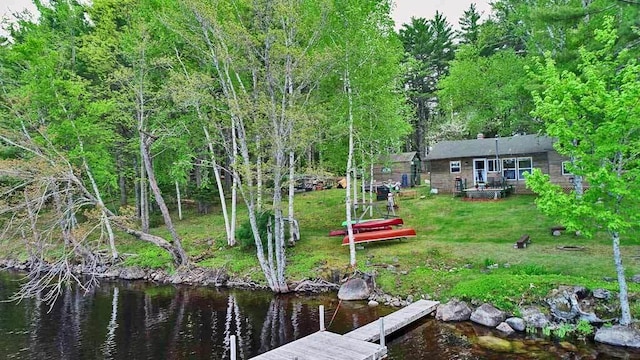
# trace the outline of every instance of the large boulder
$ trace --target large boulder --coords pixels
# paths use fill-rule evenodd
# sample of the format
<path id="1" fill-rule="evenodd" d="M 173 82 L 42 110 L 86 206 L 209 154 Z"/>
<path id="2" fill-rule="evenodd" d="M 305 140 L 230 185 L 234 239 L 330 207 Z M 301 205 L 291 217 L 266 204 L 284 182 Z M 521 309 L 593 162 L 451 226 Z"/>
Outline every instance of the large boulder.
<path id="1" fill-rule="evenodd" d="M 119 276 L 121 279 L 128 280 L 136 280 L 143 279 L 146 275 L 145 271 L 140 268 L 136 267 L 126 267 L 128 268 L 123 268 L 120 272 Z"/>
<path id="2" fill-rule="evenodd" d="M 369 286 L 365 280 L 361 278 L 353 278 L 348 280 L 343 284 L 341 286 L 338 292 L 338 298 L 341 300 L 363 300 L 368 299 L 371 291 Z"/>
<path id="3" fill-rule="evenodd" d="M 471 314 L 470 319 L 472 321 L 479 324 L 490 327 L 495 327 L 506 319 L 506 313 L 502 311 L 497 309 L 493 306 L 489 304 L 485 303 L 479 307 Z"/>
<path id="4" fill-rule="evenodd" d="M 226 285 L 227 281 L 229 280 L 229 276 L 224 269 L 213 269 L 204 271 L 201 283 L 203 286 L 207 286 L 211 285 L 217 287 Z"/>
<path id="5" fill-rule="evenodd" d="M 549 320 L 538 308 L 534 307 L 526 307 L 521 309 L 521 314 L 524 321 L 527 327 L 535 328 L 536 329 L 540 329 L 544 328 L 549 325 Z"/>
<path id="6" fill-rule="evenodd" d="M 471 314 L 472 310 L 467 304 L 466 302 L 455 299 L 450 301 L 445 304 L 438 306 L 436 313 L 436 319 L 447 322 L 452 321 L 466 321 L 470 319 Z"/>
<path id="7" fill-rule="evenodd" d="M 616 325 L 611 327 L 602 327 L 598 329 L 595 335 L 595 341 L 598 342 L 616 346 L 622 346 L 627 347 L 640 348 L 640 332 L 633 328 L 626 326 Z"/>

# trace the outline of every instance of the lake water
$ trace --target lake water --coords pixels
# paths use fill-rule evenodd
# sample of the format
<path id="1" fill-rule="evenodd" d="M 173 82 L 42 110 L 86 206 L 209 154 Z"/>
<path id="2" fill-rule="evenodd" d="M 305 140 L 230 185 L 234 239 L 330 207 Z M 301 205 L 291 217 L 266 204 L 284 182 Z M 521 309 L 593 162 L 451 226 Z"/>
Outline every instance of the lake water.
<path id="1" fill-rule="evenodd" d="M 46 304 L 36 300 L 28 300 L 20 303 L 0 302 L 0 359 L 228 359 L 230 355 L 229 336 L 233 334 L 238 338 L 238 359 L 247 359 L 316 331 L 319 325 L 318 306 L 324 304 L 326 323 L 330 331 L 343 334 L 395 310 L 384 306 L 370 307 L 363 302 L 338 302 L 334 294 L 314 296 L 289 295 L 275 296 L 269 292 L 246 291 L 188 287 L 155 286 L 139 282 L 103 282 L 100 287 L 87 294 L 77 289 L 65 291 L 51 308 Z M 572 345 L 519 336 L 509 339 L 512 346 L 508 352 L 489 351 L 478 343 L 479 336 L 498 335 L 487 329 L 470 323 L 444 324 L 429 318 L 388 340 L 389 360 L 446 359 L 640 359 L 639 353 L 576 341 Z M 0 300 L 6 300 L 18 287 L 18 275 L 0 271 Z"/>

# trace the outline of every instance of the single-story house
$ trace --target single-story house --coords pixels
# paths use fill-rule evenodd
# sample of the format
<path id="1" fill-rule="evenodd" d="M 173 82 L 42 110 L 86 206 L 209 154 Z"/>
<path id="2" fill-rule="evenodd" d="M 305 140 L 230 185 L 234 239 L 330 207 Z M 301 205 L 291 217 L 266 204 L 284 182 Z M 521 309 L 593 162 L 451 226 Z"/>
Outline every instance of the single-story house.
<path id="1" fill-rule="evenodd" d="M 490 186 L 494 184 L 511 185 L 516 193 L 527 193 L 531 191 L 526 188 L 524 174 L 532 171 L 533 168 L 539 168 L 544 174 L 549 174 L 552 182 L 566 188 L 572 187 L 572 175 L 564 170 L 569 159 L 558 154 L 553 147 L 554 140 L 548 136 L 530 135 L 518 135 L 509 137 L 485 138 L 479 134 L 477 139 L 439 142 L 430 147 L 426 160 L 432 189 L 436 188 L 440 192 L 450 193 L 456 190 L 456 179 L 470 187 L 478 185 L 483 186 Z"/>
<path id="2" fill-rule="evenodd" d="M 377 183 L 391 180 L 399 183 L 404 187 L 412 187 L 420 184 L 421 162 L 420 155 L 416 152 L 403 152 L 405 153 L 400 153 L 381 156 L 377 163 L 373 167 L 373 177 Z"/>

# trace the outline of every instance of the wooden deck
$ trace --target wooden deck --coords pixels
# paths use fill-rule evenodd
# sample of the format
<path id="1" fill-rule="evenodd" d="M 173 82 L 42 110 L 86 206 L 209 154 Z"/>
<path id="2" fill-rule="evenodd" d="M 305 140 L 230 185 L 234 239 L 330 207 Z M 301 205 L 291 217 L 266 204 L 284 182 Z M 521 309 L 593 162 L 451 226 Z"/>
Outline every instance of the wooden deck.
<path id="1" fill-rule="evenodd" d="M 464 195 L 466 198 L 477 199 L 493 199 L 504 198 L 513 193 L 513 186 L 507 186 L 509 187 L 495 188 L 483 188 L 479 189 L 473 188 L 468 188 L 463 190 Z"/>
<path id="2" fill-rule="evenodd" d="M 252 358 L 260 360 L 332 360 L 336 359 L 349 360 L 374 360 L 383 359 L 387 354 L 387 347 L 372 342 L 380 340 L 380 321 L 376 321 L 343 335 L 336 334 L 326 331 L 317 332 Z M 398 330 L 416 321 L 434 311 L 439 303 L 434 301 L 420 300 L 383 318 L 385 337 Z"/>
<path id="3" fill-rule="evenodd" d="M 439 303 L 438 301 L 418 300 L 410 305 L 384 317 L 384 329 L 385 337 L 418 320 L 427 315 L 435 310 Z M 344 335 L 345 337 L 372 342 L 379 341 L 380 337 L 380 332 L 379 323 L 376 321 L 354 330 Z"/>

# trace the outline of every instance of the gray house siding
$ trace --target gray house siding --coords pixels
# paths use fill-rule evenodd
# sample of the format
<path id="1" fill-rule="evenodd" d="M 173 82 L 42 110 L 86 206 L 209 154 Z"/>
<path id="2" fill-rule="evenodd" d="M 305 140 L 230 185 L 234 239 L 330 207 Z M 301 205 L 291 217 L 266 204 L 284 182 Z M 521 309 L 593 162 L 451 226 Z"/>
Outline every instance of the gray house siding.
<path id="1" fill-rule="evenodd" d="M 435 160 L 431 161 L 428 169 L 431 182 L 431 187 L 438 189 L 438 192 L 449 193 L 453 192 L 455 184 L 456 177 L 459 177 L 465 181 L 468 187 L 472 187 L 474 184 L 473 180 L 474 176 L 473 171 L 473 160 L 481 157 L 468 157 L 462 158 Z M 544 174 L 549 174 L 550 170 L 547 153 L 537 153 L 533 154 L 520 154 L 516 156 L 511 156 L 499 157 L 499 160 L 514 158 L 532 158 L 533 168 L 539 168 Z M 513 180 L 507 180 L 507 185 L 514 186 L 515 193 L 532 193 L 526 186 L 525 180 L 521 180 L 517 178 Z M 450 173 L 450 161 L 457 161 L 459 160 L 461 164 L 461 169 L 460 173 Z M 502 173 L 494 172 L 487 172 L 487 178 L 493 178 L 498 182 L 502 176 Z"/>
<path id="2" fill-rule="evenodd" d="M 456 177 L 463 179 L 469 188 L 474 186 L 474 159 L 486 159 L 490 161 L 496 160 L 496 151 L 501 168 L 505 159 L 514 159 L 518 166 L 510 171 L 510 175 L 516 179 L 506 179 L 507 185 L 512 185 L 516 193 L 532 193 L 526 186 L 526 181 L 519 176 L 521 168 L 518 159 L 523 159 L 523 168 L 526 169 L 527 160 L 531 157 L 531 167 L 540 169 L 544 173 L 549 175 L 552 182 L 566 188 L 571 186 L 571 175 L 562 175 L 562 162 L 568 160 L 557 153 L 553 147 L 553 140 L 547 137 L 532 135 L 523 135 L 504 138 L 480 139 L 442 142 L 434 145 L 431 152 L 427 156 L 427 176 L 430 180 L 432 188 L 438 189 L 438 192 L 449 193 L 454 191 Z M 504 169 L 499 172 L 490 172 L 487 167 L 486 178 L 482 182 L 500 181 L 505 174 Z M 451 172 L 451 161 L 460 163 L 460 173 Z"/>

